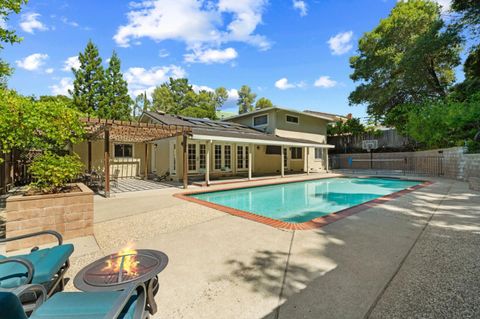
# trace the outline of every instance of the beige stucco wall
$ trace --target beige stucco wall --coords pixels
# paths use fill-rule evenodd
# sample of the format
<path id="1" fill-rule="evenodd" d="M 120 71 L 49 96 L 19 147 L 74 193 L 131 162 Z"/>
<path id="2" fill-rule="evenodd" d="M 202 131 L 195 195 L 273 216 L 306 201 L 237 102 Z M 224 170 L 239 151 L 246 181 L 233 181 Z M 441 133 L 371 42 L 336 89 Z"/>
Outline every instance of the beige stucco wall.
<path id="1" fill-rule="evenodd" d="M 111 159 L 110 172 L 112 175 L 116 169 L 120 170 L 119 177 L 127 177 L 142 176 L 144 175 L 145 153 L 145 143 L 125 143 L 129 144 L 133 144 L 133 158 L 114 158 L 114 142 L 110 142 L 110 155 Z M 104 140 L 99 140 L 97 141 L 92 141 L 92 151 L 91 155 L 92 159 L 92 169 L 95 170 L 102 171 L 104 166 Z M 73 152 L 77 153 L 80 157 L 85 166 L 86 170 L 88 166 L 88 144 L 86 141 L 73 146 Z M 152 145 L 147 144 L 149 154 L 151 154 Z M 149 167 L 149 172 L 152 170 Z"/>

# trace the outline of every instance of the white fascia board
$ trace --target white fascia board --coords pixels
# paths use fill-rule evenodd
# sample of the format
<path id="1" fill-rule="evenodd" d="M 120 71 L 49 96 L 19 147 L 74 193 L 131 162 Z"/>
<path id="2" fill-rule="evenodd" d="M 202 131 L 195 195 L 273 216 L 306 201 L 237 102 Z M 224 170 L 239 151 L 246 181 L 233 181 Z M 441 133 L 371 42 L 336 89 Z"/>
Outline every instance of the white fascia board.
<path id="1" fill-rule="evenodd" d="M 282 141 L 274 141 L 254 139 L 242 138 L 230 137 L 214 136 L 193 134 L 191 138 L 193 140 L 201 140 L 216 141 L 238 143 L 244 143 L 262 145 L 269 145 L 292 146 L 315 147 L 324 148 L 333 148 L 336 146 L 327 144 L 315 143 L 292 142 Z"/>

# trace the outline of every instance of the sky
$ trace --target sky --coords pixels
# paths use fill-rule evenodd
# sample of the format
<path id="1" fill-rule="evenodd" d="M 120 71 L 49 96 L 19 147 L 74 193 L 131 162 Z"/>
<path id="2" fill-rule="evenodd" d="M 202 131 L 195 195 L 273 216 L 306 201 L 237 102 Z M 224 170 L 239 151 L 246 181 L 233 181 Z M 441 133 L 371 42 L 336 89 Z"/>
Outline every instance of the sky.
<path id="1" fill-rule="evenodd" d="M 73 75 L 70 68 L 79 66 L 77 57 L 90 39 L 97 45 L 106 67 L 114 49 L 122 60 L 122 69 L 132 97 L 144 91 L 151 93 L 155 87 L 172 77 L 187 77 L 195 89 L 212 89 L 222 86 L 228 89 L 230 97 L 222 111 L 238 112 L 235 101 L 238 96 L 237 90 L 244 84 L 249 85 L 258 97 L 267 97 L 277 106 L 300 110 L 314 110 L 344 115 L 349 113 L 362 118 L 366 117 L 365 106 L 348 106 L 348 95 L 356 86 L 350 79 L 349 57 L 355 54 L 357 43 L 362 34 L 373 29 L 381 19 L 387 17 L 397 0 L 216 0 L 211 1 L 195 0 L 104 1 L 44 0 L 30 0 L 19 15 L 12 15 L 6 24 L 24 38 L 22 44 L 6 45 L 1 56 L 15 68 L 15 73 L 9 80 L 9 86 L 25 95 L 67 94 L 72 87 Z M 448 8 L 448 0 L 437 0 L 444 8 Z"/>

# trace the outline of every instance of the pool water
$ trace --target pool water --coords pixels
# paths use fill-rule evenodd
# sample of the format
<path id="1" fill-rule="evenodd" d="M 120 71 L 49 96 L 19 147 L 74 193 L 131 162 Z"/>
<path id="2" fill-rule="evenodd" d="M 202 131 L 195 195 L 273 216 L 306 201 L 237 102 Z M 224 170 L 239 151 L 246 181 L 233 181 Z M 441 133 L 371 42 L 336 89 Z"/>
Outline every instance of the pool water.
<path id="1" fill-rule="evenodd" d="M 411 181 L 396 179 L 374 178 L 347 178 L 341 177 L 306 181 L 238 189 L 192 194 L 190 196 L 205 201 L 278 220 L 291 223 L 301 223 L 370 201 L 383 196 L 403 190 L 421 183 L 420 181 Z"/>

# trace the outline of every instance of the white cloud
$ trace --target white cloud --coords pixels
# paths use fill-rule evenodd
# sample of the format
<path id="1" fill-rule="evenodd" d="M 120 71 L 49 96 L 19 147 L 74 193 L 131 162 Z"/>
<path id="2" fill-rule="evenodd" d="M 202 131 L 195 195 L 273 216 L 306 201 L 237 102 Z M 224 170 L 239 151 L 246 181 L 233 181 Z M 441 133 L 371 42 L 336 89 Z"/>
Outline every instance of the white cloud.
<path id="1" fill-rule="evenodd" d="M 130 68 L 124 73 L 124 77 L 128 84 L 130 92 L 134 97 L 147 90 L 147 94 L 151 95 L 155 87 L 167 81 L 170 77 L 175 78 L 181 78 L 186 77 L 186 71 L 182 67 L 174 65 L 168 65 L 170 66 L 155 67 L 148 69 L 140 67 L 134 67 Z"/>
<path id="2" fill-rule="evenodd" d="M 262 21 L 262 15 L 268 0 L 219 0 L 215 3 L 212 1 L 200 0 L 147 0 L 142 2 L 137 2 L 130 6 L 130 10 L 127 14 L 128 23 L 119 27 L 113 38 L 119 46 L 129 47 L 131 41 L 139 38 L 146 37 L 158 42 L 170 39 L 181 41 L 187 44 L 187 49 L 212 48 L 230 41 L 244 42 L 254 45 L 263 50 L 270 48 L 270 43 L 263 35 L 255 34 L 255 30 Z M 223 24 L 226 20 L 229 24 Z"/>
<path id="3" fill-rule="evenodd" d="M 65 17 L 61 17 L 60 19 L 64 24 L 69 25 L 73 27 L 78 27 L 80 26 L 76 21 L 70 20 L 69 19 Z"/>
<path id="4" fill-rule="evenodd" d="M 80 68 L 80 62 L 78 58 L 78 56 L 72 56 L 68 58 L 64 62 L 64 67 L 61 69 L 64 71 L 71 71 L 72 68 L 76 69 Z"/>
<path id="5" fill-rule="evenodd" d="M 52 68 L 49 68 L 45 69 L 45 72 L 48 74 L 52 74 L 54 71 L 54 69 Z"/>
<path id="6" fill-rule="evenodd" d="M 330 88 L 334 87 L 339 83 L 336 81 L 331 79 L 330 76 L 321 76 L 314 82 L 314 86 L 316 87 L 325 88 Z"/>
<path id="7" fill-rule="evenodd" d="M 71 78 L 65 77 L 60 80 L 58 84 L 55 84 L 48 87 L 50 88 L 53 95 L 64 95 L 69 96 L 69 90 L 73 90 L 73 81 Z"/>
<path id="8" fill-rule="evenodd" d="M 197 92 L 202 91 L 213 92 L 216 91 L 212 88 L 208 86 L 202 85 L 200 85 L 192 84 L 192 88 L 195 92 L 199 93 Z"/>
<path id="9" fill-rule="evenodd" d="M 305 87 L 306 84 L 302 81 L 297 83 L 290 83 L 286 77 L 280 79 L 275 82 L 275 87 L 281 90 L 285 90 L 295 88 Z"/>
<path id="10" fill-rule="evenodd" d="M 16 62 L 17 66 L 24 69 L 29 71 L 33 71 L 37 70 L 44 64 L 46 59 L 49 58 L 47 54 L 36 53 L 30 55 L 26 57 L 22 60 L 17 60 Z"/>
<path id="11" fill-rule="evenodd" d="M 341 55 L 346 53 L 351 50 L 353 46 L 351 42 L 353 35 L 353 31 L 347 31 L 349 32 L 345 32 L 339 33 L 328 40 L 328 43 L 331 50 L 332 54 L 337 55 Z"/>
<path id="12" fill-rule="evenodd" d="M 35 30 L 44 31 L 48 30 L 48 28 L 40 21 L 38 19 L 41 15 L 37 13 L 33 12 L 29 13 L 26 13 L 21 15 L 21 19 L 20 26 L 23 31 L 33 34 Z"/>
<path id="13" fill-rule="evenodd" d="M 305 1 L 297 0 L 293 0 L 293 8 L 299 11 L 301 17 L 302 16 L 306 16 L 308 12 L 308 7 Z"/>
<path id="14" fill-rule="evenodd" d="M 162 58 L 168 57 L 171 54 L 165 49 L 161 49 L 159 52 L 159 57 Z"/>
<path id="15" fill-rule="evenodd" d="M 234 59 L 238 56 L 237 51 L 233 48 L 228 48 L 224 50 L 209 49 L 203 50 L 195 50 L 191 53 L 184 55 L 185 61 L 191 63 L 203 63 L 207 64 L 218 63 L 225 63 Z"/>

